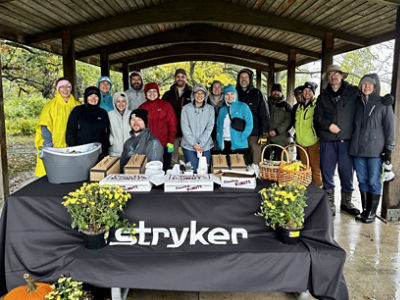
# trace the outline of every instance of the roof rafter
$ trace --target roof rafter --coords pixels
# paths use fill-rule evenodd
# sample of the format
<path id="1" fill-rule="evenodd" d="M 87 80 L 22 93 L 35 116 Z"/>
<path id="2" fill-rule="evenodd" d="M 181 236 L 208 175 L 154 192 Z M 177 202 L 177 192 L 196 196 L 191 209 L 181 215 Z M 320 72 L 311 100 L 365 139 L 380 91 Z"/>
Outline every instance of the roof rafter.
<path id="1" fill-rule="evenodd" d="M 110 60 L 110 65 L 122 63 L 125 61 L 128 63 L 149 60 L 149 59 L 166 57 L 174 55 L 198 54 L 209 55 L 217 55 L 237 58 L 251 61 L 255 64 L 268 65 L 272 62 L 282 65 L 287 65 L 286 61 L 279 60 L 269 57 L 252 53 L 245 51 L 232 48 L 232 47 L 208 43 L 186 43 L 184 44 L 178 44 L 134 55 L 129 57 L 119 58 L 114 60 Z"/>
<path id="2" fill-rule="evenodd" d="M 109 54 L 138 48 L 173 43 L 198 42 L 209 42 L 240 45 L 286 53 L 289 54 L 291 49 L 295 49 L 297 53 L 310 57 L 319 59 L 322 54 L 308 50 L 266 40 L 252 37 L 219 28 L 206 24 L 195 24 L 159 33 L 106 46 Z M 100 53 L 101 47 L 99 47 L 76 53 L 76 57 L 79 58 L 88 56 Z"/>
<path id="3" fill-rule="evenodd" d="M 131 65 L 131 70 L 134 70 L 136 68 L 142 69 L 157 65 L 159 65 L 176 62 L 191 61 L 208 61 L 221 62 L 245 66 L 256 69 L 259 65 L 262 72 L 263 71 L 268 71 L 268 67 L 253 63 L 249 61 L 242 59 L 225 56 L 218 55 L 196 54 L 188 54 L 186 55 L 176 55 L 158 58 L 150 59 L 146 61 L 139 61 L 136 63 Z"/>
<path id="4" fill-rule="evenodd" d="M 349 43 L 364 46 L 366 43 L 366 39 L 362 37 L 338 31 L 331 28 L 325 28 L 302 22 L 278 16 L 258 10 L 249 8 L 220 0 L 192 0 L 188 6 L 186 0 L 178 0 L 146 8 L 141 8 L 125 14 L 106 18 L 85 23 L 73 25 L 69 28 L 72 34 L 75 38 L 105 31 L 132 26 L 136 26 L 160 23 L 181 23 L 189 22 L 242 24 L 267 27 L 310 36 L 321 39 L 325 38 L 325 32 L 332 32 L 336 38 L 341 39 Z M 59 28 L 50 31 L 29 36 L 27 38 L 28 43 L 32 43 L 59 38 L 61 33 L 65 28 Z M 226 10 L 229 4 L 229 11 Z"/>

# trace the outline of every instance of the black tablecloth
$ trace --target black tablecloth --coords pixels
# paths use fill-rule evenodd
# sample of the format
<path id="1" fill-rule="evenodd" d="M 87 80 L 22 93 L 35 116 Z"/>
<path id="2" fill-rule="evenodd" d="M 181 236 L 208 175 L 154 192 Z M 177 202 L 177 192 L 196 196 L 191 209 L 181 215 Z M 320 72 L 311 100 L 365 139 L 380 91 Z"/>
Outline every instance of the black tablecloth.
<path id="1" fill-rule="evenodd" d="M 307 191 L 309 196 L 305 222 L 300 243 L 296 245 L 285 245 L 276 240 L 274 232 L 266 227 L 262 218 L 254 215 L 258 210 L 260 198 L 256 191 L 236 190 L 217 188 L 214 192 L 166 193 L 160 188 L 153 189 L 152 193 L 135 193 L 124 211 L 131 221 L 145 221 L 146 227 L 176 227 L 178 231 L 195 219 L 198 227 L 222 227 L 228 230 L 235 227 L 245 228 L 248 232 L 248 239 L 240 239 L 239 244 L 215 245 L 190 245 L 187 241 L 180 248 L 167 248 L 165 240 L 154 246 L 108 246 L 99 250 L 88 250 L 83 247 L 81 234 L 70 227 L 70 217 L 61 203 L 62 196 L 79 187 L 80 183 L 55 185 L 49 183 L 45 177 L 32 183 L 9 197 L 4 206 L 0 226 L 0 295 L 23 283 L 23 272 L 29 272 L 37 281 L 54 282 L 62 273 L 96 286 L 191 291 L 284 291 L 289 292 L 309 290 L 314 297 L 321 299 L 348 299 L 348 292 L 342 272 L 345 259 L 345 251 L 338 246 L 333 238 L 333 226 L 327 198 L 322 190 L 311 184 Z M 263 186 L 259 183 L 257 190 Z"/>

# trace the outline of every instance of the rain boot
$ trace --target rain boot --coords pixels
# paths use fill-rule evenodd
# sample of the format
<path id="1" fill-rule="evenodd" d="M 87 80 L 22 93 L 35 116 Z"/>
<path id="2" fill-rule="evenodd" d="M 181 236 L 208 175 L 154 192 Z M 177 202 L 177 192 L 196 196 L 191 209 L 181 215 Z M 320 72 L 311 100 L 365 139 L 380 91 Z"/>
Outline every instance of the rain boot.
<path id="1" fill-rule="evenodd" d="M 367 193 L 367 212 L 366 216 L 362 218 L 362 222 L 365 223 L 371 223 L 375 221 L 376 213 L 377 208 L 379 203 L 380 197 L 382 195 Z"/>
<path id="2" fill-rule="evenodd" d="M 336 212 L 335 201 L 334 196 L 335 192 L 334 194 L 334 189 L 330 189 L 332 190 L 325 190 L 326 194 L 327 193 L 330 206 L 330 209 L 333 216 L 335 216 Z"/>
<path id="3" fill-rule="evenodd" d="M 361 219 L 367 215 L 366 207 L 367 203 L 367 192 L 361 191 L 360 192 L 361 198 L 362 210 L 361 214 L 356 215 L 355 218 L 356 220 L 361 221 Z"/>
<path id="4" fill-rule="evenodd" d="M 342 191 L 341 194 L 341 204 L 340 209 L 347 212 L 352 215 L 356 216 L 360 214 L 360 212 L 354 205 L 351 201 L 352 197 L 352 192 L 346 192 Z"/>

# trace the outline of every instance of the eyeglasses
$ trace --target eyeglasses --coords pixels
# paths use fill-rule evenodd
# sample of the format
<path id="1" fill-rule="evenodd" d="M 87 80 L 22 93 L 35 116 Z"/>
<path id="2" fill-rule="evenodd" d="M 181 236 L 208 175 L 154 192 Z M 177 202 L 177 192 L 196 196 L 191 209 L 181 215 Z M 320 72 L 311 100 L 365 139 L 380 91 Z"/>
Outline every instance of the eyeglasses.
<path id="1" fill-rule="evenodd" d="M 328 72 L 327 76 L 328 74 L 328 77 L 335 75 L 340 75 L 343 73 L 339 71 L 330 71 L 332 72 Z"/>
<path id="2" fill-rule="evenodd" d="M 68 85 L 66 86 L 61 86 L 58 88 L 63 89 L 70 89 L 73 87 Z"/>

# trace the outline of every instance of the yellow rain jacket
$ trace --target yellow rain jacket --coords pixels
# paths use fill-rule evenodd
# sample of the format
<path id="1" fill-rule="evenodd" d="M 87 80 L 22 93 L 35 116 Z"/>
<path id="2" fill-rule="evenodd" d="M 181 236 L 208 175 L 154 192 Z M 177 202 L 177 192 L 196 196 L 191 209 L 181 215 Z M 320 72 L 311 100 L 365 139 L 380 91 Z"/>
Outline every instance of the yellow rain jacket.
<path id="1" fill-rule="evenodd" d="M 36 127 L 35 142 L 35 147 L 38 149 L 43 146 L 44 140 L 41 133 L 41 126 L 46 126 L 49 131 L 51 132 L 53 147 L 65 147 L 67 146 L 65 138 L 67 123 L 70 114 L 74 107 L 81 104 L 71 95 L 66 103 L 60 93 L 56 90 L 55 96 L 52 100 L 46 103 L 41 113 Z M 35 172 L 35 176 L 42 177 L 46 174 L 42 160 L 39 158 L 39 150 L 37 154 L 37 160 Z"/>

